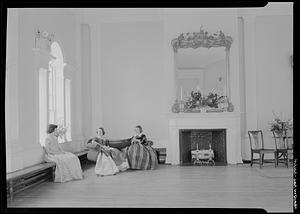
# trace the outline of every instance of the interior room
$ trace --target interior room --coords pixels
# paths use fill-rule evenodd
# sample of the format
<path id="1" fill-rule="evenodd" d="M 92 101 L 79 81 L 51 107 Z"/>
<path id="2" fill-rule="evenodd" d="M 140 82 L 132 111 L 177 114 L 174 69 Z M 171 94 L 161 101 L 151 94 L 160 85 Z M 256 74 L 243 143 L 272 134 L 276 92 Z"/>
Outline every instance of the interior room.
<path id="1" fill-rule="evenodd" d="M 293 3 L 276 2 L 260 8 L 63 8 L 8 8 L 7 16 L 5 100 L 6 170 L 7 206 L 11 208 L 20 207 L 123 207 L 222 208 L 259 208 L 272 212 L 292 212 L 294 207 L 293 185 Z M 88 145 L 98 143 L 94 139 L 101 132 L 105 137 L 105 148 L 112 148 L 126 158 L 131 155 L 130 149 L 135 143 L 131 140 L 142 133 L 146 136 L 145 145 L 138 140 L 136 144 L 144 146 L 149 152 L 149 159 L 156 167 L 147 166 L 144 171 L 132 167 L 135 163 L 129 161 L 126 170 L 117 169 L 118 173 L 113 176 L 99 176 L 96 169 L 100 164 L 100 156 L 115 159 L 100 149 L 92 162 Z M 65 182 L 57 182 L 59 163 L 45 160 L 48 150 L 49 124 L 56 124 L 64 133 L 57 137 L 59 148 L 75 158 L 82 170 L 83 178 Z M 134 156 L 137 150 L 132 150 Z"/>

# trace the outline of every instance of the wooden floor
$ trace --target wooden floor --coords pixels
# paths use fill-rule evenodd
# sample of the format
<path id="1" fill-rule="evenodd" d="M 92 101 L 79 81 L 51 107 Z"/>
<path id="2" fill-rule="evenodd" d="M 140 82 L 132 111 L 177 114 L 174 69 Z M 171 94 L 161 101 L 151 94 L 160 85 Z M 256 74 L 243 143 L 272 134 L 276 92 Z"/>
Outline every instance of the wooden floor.
<path id="1" fill-rule="evenodd" d="M 258 166 L 242 165 L 214 166 L 215 167 L 204 166 L 181 166 L 159 165 L 159 169 L 146 171 L 130 170 L 123 172 L 113 176 L 97 177 L 94 173 L 93 165 L 88 166 L 84 171 L 85 179 L 63 183 L 56 183 L 48 182 L 27 190 L 16 195 L 13 201 L 8 204 L 8 207 L 127 207 L 156 207 L 185 208 L 189 207 L 206 208 L 262 208 L 269 212 L 289 212 L 293 211 L 293 201 L 292 168 L 287 169 L 284 166 L 276 168 L 272 165 L 266 166 L 260 170 Z"/>

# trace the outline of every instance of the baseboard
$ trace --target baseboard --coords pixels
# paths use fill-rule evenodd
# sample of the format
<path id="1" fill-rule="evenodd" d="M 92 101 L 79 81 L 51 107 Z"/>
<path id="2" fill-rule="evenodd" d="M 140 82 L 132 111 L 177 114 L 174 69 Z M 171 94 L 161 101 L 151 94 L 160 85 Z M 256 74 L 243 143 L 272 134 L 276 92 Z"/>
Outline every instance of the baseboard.
<path id="1" fill-rule="evenodd" d="M 244 164 L 250 164 L 251 162 L 251 160 L 242 160 Z M 274 159 L 264 159 L 264 162 L 274 162 Z M 256 158 L 256 160 L 257 160 L 257 159 Z"/>

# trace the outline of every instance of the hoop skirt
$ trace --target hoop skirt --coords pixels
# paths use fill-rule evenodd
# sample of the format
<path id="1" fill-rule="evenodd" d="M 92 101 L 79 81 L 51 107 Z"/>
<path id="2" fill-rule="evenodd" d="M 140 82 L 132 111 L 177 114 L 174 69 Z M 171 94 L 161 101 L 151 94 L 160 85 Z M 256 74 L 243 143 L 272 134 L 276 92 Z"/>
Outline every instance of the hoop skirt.
<path id="1" fill-rule="evenodd" d="M 98 155 L 95 168 L 95 174 L 103 176 L 108 175 L 113 175 L 119 172 L 119 170 L 115 163 L 110 156 L 103 152 L 100 152 Z"/>
<path id="2" fill-rule="evenodd" d="M 126 151 L 130 168 L 133 169 L 143 169 L 141 170 L 156 169 L 158 166 L 158 162 L 156 152 L 151 146 L 140 144 L 142 143 L 135 143 L 127 147 Z"/>

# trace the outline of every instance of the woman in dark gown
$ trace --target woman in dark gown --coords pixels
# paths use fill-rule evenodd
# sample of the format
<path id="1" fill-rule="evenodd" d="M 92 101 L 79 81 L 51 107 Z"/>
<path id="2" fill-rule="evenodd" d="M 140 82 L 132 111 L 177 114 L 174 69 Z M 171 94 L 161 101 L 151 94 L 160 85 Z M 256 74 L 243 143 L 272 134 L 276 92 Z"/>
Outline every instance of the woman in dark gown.
<path id="1" fill-rule="evenodd" d="M 130 168 L 133 169 L 143 169 L 141 170 L 155 169 L 158 167 L 158 163 L 156 151 L 149 145 L 148 144 L 146 136 L 142 131 L 142 127 L 140 126 L 136 126 L 135 129 L 136 135 L 132 137 L 130 146 L 126 148 L 126 151 Z"/>

